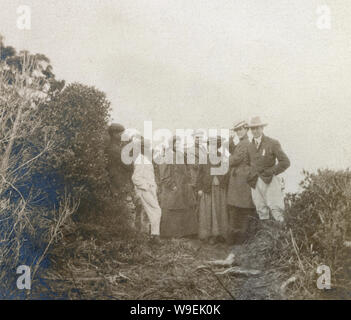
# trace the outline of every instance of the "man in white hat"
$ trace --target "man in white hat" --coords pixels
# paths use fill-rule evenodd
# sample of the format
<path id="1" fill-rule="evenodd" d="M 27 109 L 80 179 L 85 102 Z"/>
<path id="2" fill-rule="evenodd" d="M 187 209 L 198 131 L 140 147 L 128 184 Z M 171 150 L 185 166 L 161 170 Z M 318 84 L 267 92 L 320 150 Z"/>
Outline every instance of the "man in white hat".
<path id="1" fill-rule="evenodd" d="M 248 147 L 248 152 L 250 163 L 250 171 L 248 177 L 248 183 L 251 187 L 252 197 L 257 212 L 261 220 L 269 219 L 270 215 L 277 221 L 284 222 L 283 210 L 284 212 L 284 197 L 282 191 L 280 180 L 277 176 L 286 170 L 290 165 L 290 161 L 282 149 L 280 143 L 276 140 L 266 136 L 263 133 L 264 127 L 268 124 L 262 122 L 260 117 L 253 117 L 248 124 L 254 138 Z"/>

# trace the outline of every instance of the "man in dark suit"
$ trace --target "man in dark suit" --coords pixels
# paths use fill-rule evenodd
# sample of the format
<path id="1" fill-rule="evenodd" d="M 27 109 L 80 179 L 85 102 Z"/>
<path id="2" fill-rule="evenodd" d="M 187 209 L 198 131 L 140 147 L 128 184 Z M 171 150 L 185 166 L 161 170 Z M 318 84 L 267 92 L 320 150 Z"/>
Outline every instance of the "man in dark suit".
<path id="1" fill-rule="evenodd" d="M 270 213 L 276 221 L 283 222 L 284 218 L 283 212 L 284 210 L 284 197 L 280 180 L 277 176 L 286 170 L 290 165 L 290 161 L 282 149 L 280 143 L 276 140 L 266 136 L 263 133 L 263 129 L 267 124 L 262 122 L 259 117 L 254 117 L 250 120 L 249 127 L 254 138 L 248 147 L 248 152 L 250 164 L 250 170 L 247 181 L 251 188 L 252 196 L 258 214 L 261 220 L 269 219 Z"/>
<path id="2" fill-rule="evenodd" d="M 120 194 L 125 196 L 131 192 L 132 188 L 131 178 L 133 166 L 124 164 L 121 158 L 121 154 L 123 146 L 121 139 L 121 137 L 125 129 L 123 125 L 116 123 L 112 123 L 108 128 L 108 132 L 110 139 L 106 149 L 106 152 L 108 160 L 108 164 L 107 169 L 109 173 L 110 181 L 110 186 L 112 194 L 119 196 Z"/>
<path id="3" fill-rule="evenodd" d="M 249 129 L 246 121 L 239 121 L 234 126 L 234 131 L 239 138 L 239 142 L 229 157 L 230 170 L 227 195 L 228 213 L 228 242 L 232 244 L 241 244 L 248 238 L 249 219 L 255 216 L 255 206 L 252 199 L 251 189 L 247 181 L 247 177 L 250 171 L 248 151 L 248 147 L 250 143 L 247 133 Z"/>

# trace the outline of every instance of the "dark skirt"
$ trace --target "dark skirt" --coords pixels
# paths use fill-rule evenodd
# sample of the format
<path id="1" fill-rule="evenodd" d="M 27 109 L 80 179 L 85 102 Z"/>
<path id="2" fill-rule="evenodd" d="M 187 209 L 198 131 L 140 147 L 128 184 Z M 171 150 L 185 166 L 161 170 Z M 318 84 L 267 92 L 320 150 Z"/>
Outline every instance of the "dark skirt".
<path id="1" fill-rule="evenodd" d="M 192 236 L 197 235 L 198 228 L 198 224 L 196 212 L 191 209 L 162 209 L 162 212 L 160 228 L 160 233 L 161 237 L 168 238 L 179 238 L 187 236 Z"/>

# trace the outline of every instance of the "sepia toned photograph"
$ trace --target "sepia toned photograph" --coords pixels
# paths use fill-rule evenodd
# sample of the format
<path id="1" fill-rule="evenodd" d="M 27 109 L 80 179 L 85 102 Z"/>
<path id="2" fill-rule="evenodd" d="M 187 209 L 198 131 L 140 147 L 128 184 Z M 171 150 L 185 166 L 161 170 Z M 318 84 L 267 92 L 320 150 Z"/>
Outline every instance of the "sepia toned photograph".
<path id="1" fill-rule="evenodd" d="M 109 300 L 130 301 L 126 311 L 132 318 L 147 316 L 165 318 L 176 315 L 225 315 L 225 300 L 351 300 L 351 89 L 351 2 L 326 0 L 133 0 L 0 0 L 0 300 Z M 159 302 L 172 300 L 166 307 Z"/>

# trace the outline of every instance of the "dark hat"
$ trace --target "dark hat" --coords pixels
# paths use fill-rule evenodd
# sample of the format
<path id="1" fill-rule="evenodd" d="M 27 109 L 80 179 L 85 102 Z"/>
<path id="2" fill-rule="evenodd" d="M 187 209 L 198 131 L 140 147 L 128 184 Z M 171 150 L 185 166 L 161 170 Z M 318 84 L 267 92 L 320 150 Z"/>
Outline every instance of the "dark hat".
<path id="1" fill-rule="evenodd" d="M 114 133 L 120 133 L 125 131 L 125 127 L 121 124 L 117 123 L 113 123 L 109 126 L 108 131 L 108 132 L 111 136 Z"/>

